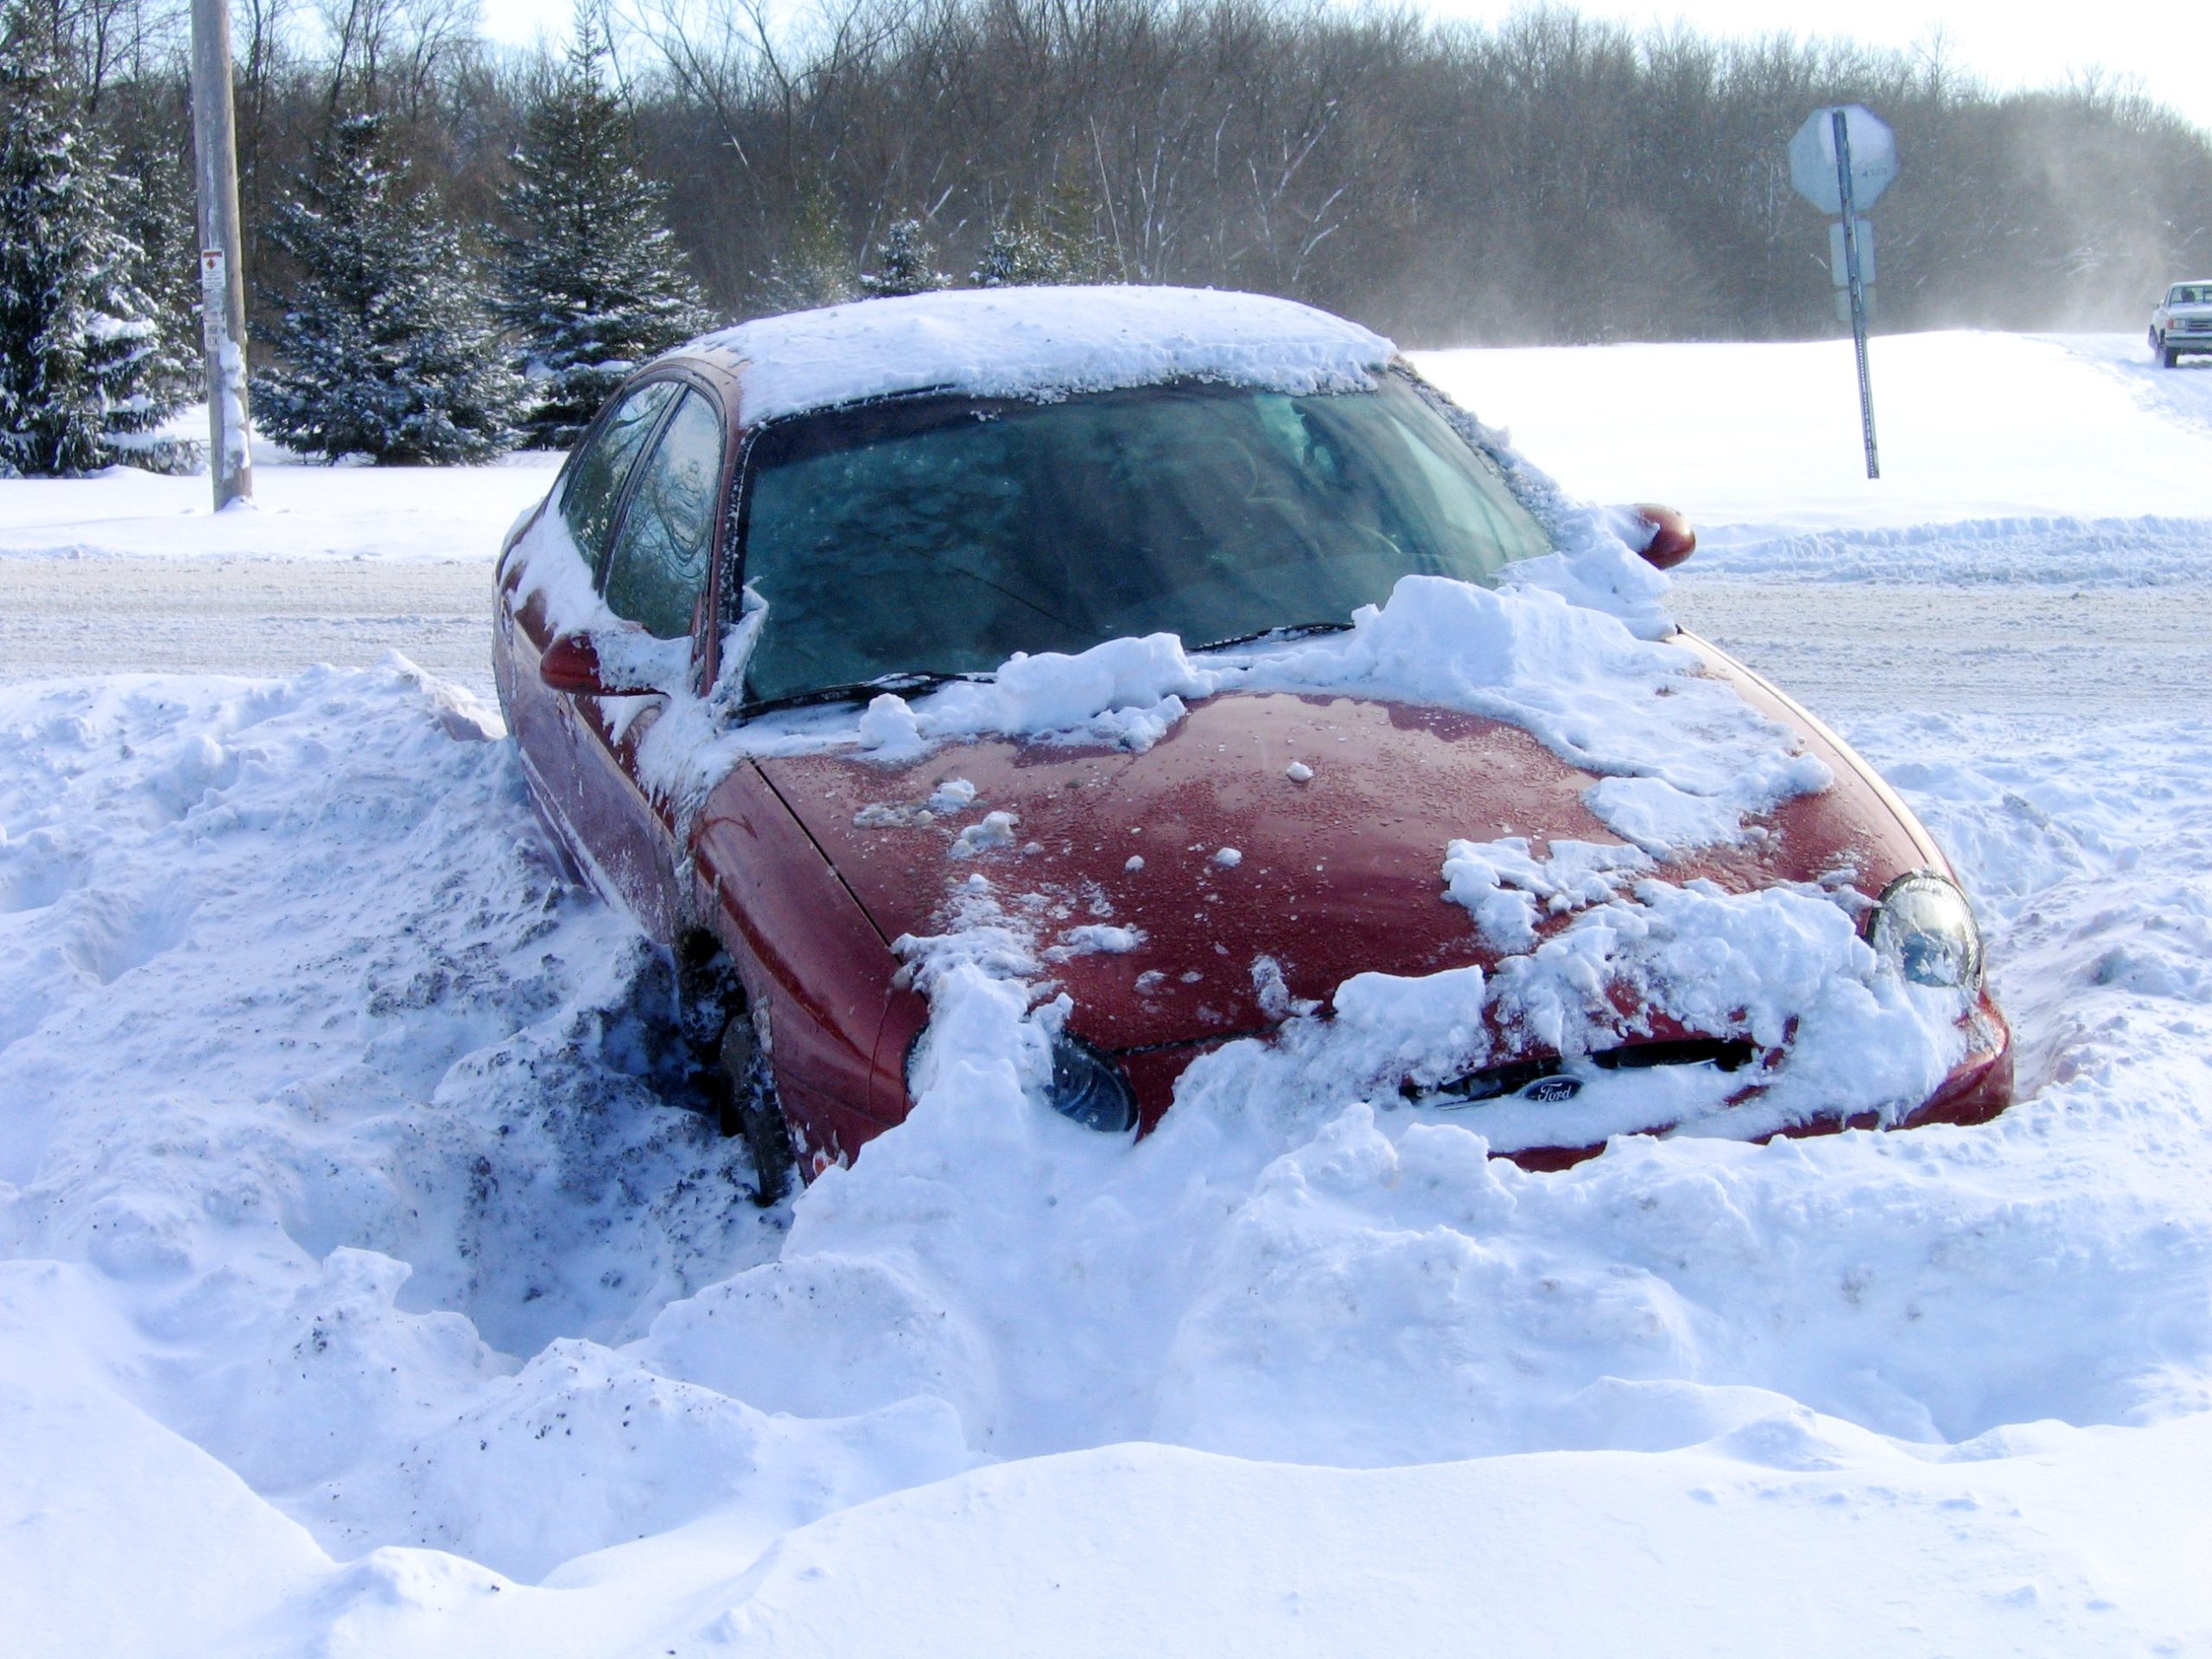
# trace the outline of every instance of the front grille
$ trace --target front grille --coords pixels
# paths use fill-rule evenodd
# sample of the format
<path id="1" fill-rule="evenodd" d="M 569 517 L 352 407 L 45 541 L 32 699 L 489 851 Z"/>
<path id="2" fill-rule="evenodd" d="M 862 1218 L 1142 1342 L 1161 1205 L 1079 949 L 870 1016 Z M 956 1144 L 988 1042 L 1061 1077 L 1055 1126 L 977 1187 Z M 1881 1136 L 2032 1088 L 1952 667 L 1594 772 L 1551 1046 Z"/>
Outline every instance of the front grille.
<path id="1" fill-rule="evenodd" d="M 1564 1077 L 1567 1063 L 1556 1057 L 1505 1062 L 1467 1073 L 1430 1090 L 1408 1082 L 1400 1091 L 1408 1098 L 1445 1103 L 1470 1103 L 1516 1096 L 1535 1101 L 1572 1098 L 1573 1079 Z M 1731 1074 L 1751 1064 L 1758 1053 L 1751 1043 L 1738 1039 L 1694 1038 L 1632 1044 L 1588 1054 L 1587 1062 L 1604 1071 L 1621 1071 L 1666 1066 L 1710 1065 Z M 1546 1090 L 1547 1083 L 1560 1078 L 1555 1096 Z"/>

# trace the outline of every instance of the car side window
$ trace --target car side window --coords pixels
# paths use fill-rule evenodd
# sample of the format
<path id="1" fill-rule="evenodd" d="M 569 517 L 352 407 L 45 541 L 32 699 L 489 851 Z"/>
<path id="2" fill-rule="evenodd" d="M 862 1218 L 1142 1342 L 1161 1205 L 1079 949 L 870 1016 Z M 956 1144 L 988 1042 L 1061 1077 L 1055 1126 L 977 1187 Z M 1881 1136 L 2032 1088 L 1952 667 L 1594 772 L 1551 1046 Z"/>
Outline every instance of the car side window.
<path id="1" fill-rule="evenodd" d="M 610 608 L 660 639 L 673 639 L 689 634 L 709 565 L 721 469 L 723 418 L 711 400 L 695 391 L 686 392 L 652 454 L 643 463 L 608 558 L 604 599 Z"/>
<path id="2" fill-rule="evenodd" d="M 629 395 L 585 444 L 571 465 L 561 502 L 561 512 L 575 544 L 596 578 L 621 489 L 634 461 L 665 409 L 682 387 L 671 382 L 658 382 L 643 386 Z"/>

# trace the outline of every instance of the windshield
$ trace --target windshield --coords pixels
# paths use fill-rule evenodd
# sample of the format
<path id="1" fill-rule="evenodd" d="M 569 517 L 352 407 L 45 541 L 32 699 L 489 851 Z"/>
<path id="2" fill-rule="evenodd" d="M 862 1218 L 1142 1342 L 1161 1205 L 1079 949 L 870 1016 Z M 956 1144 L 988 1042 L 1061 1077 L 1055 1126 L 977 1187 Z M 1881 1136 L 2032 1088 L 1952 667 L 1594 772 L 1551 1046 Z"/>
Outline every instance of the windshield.
<path id="1" fill-rule="evenodd" d="M 753 448 L 747 488 L 742 579 L 769 607 L 746 677 L 748 702 L 771 702 L 903 673 L 954 674 L 992 671 L 1016 652 L 1078 652 L 1112 638 L 1169 631 L 1192 648 L 1299 625 L 1343 624 L 1357 607 L 1385 600 L 1400 576 L 1421 572 L 1488 583 L 1507 563 L 1551 550 L 1544 531 L 1513 498 L 1495 466 L 1465 443 L 1411 386 L 1393 377 L 1370 392 L 1300 397 L 1218 385 L 1153 386 L 1042 404 L 936 397 L 830 411 L 766 429 Z"/>
<path id="2" fill-rule="evenodd" d="M 2177 285 L 2170 291 L 2168 305 L 2188 305 L 2212 303 L 2212 284 L 2197 285 Z"/>

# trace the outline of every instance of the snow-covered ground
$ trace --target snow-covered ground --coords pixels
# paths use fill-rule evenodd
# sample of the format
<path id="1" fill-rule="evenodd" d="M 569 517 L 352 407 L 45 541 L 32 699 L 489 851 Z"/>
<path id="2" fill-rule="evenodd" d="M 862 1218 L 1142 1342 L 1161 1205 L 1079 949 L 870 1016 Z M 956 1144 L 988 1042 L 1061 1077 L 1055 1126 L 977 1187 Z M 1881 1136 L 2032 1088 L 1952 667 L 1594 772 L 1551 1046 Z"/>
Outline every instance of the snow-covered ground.
<path id="1" fill-rule="evenodd" d="M 1888 478 L 1860 479 L 1847 348 L 1712 346 L 1434 354 L 1425 365 L 1580 494 L 1683 505 L 1707 531 L 1677 606 L 1842 721 L 1949 848 L 1981 907 L 2028 1097 L 1993 1127 L 1777 1144 L 1632 1141 L 1564 1176 L 1489 1164 L 1465 1131 L 1390 1123 L 1357 1104 L 1272 1126 L 1202 1101 L 1133 1150 L 1050 1118 L 899 1133 L 766 1218 L 743 1200 L 744 1155 L 684 1110 L 683 1080 L 662 1073 L 668 986 L 620 918 L 561 883 L 533 831 L 511 752 L 469 695 L 395 661 L 254 681 L 170 673 L 0 687 L 0 1651 L 115 1655 L 1218 1654 L 2212 1653 L 2212 757 L 2203 741 L 2212 556 L 2212 372 L 2153 372 L 2133 342 L 1955 335 L 1875 341 Z M 50 595 L 39 639 L 133 592 L 167 519 L 202 554 L 291 558 L 273 513 L 193 518 L 184 480 L 0 486 L 1 583 L 33 567 L 92 577 Z M 527 469 L 431 476 L 275 467 L 307 557 L 487 559 Z M 352 489 L 426 504 L 417 525 L 343 541 Z M 139 665 L 85 628 L 83 671 Z"/>

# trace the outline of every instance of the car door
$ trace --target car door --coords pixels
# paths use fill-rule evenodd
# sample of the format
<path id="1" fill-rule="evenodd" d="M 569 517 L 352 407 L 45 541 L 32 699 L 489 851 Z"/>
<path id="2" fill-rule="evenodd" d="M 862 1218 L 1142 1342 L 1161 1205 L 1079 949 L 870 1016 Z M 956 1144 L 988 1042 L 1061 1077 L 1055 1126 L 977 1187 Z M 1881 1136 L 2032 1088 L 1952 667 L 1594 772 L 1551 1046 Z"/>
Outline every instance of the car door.
<path id="1" fill-rule="evenodd" d="M 582 854 L 585 839 L 579 828 L 598 810 L 598 803 L 584 793 L 584 773 L 578 766 L 580 722 L 574 698 L 545 684 L 537 673 L 540 660 L 556 635 L 542 592 L 517 601 L 524 569 L 513 549 L 550 516 L 545 532 L 565 533 L 596 585 L 631 473 L 684 386 L 664 379 L 632 389 L 598 419 L 570 459 L 537 515 L 512 535 L 503 555 L 493 658 L 501 698 L 531 786 L 543 812 L 573 853 Z"/>
<path id="2" fill-rule="evenodd" d="M 725 502 L 726 423 L 718 402 L 700 387 L 687 386 L 664 417 L 651 448 L 636 464 L 598 575 L 604 603 L 616 615 L 658 639 L 696 641 Z M 575 825 L 594 863 L 653 936 L 672 941 L 683 911 L 677 876 L 679 858 L 674 806 L 639 769 L 639 748 L 665 703 L 659 696 L 574 698 L 579 782 L 597 809 Z M 696 643 L 690 661 L 697 668 Z"/>

